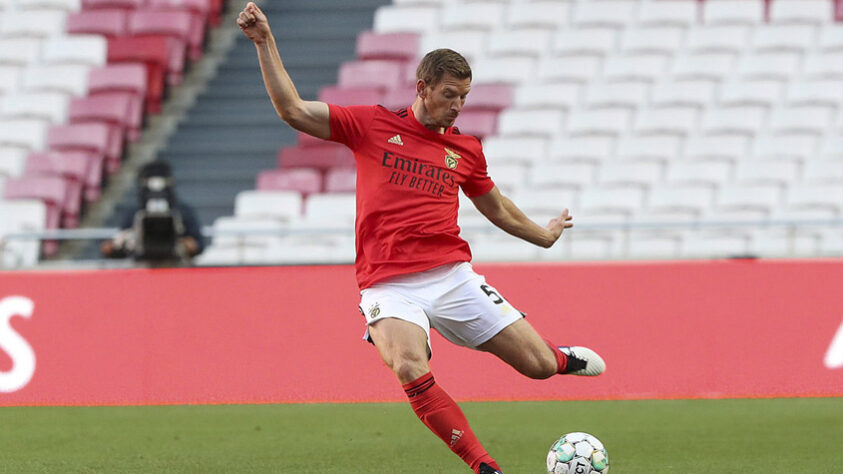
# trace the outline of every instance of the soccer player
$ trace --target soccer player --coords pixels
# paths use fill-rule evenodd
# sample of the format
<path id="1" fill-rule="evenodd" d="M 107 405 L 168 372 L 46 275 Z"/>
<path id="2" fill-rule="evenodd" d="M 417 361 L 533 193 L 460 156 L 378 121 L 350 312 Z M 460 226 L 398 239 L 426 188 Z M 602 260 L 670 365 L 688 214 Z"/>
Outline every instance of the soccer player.
<path id="1" fill-rule="evenodd" d="M 551 247 L 572 224 L 567 208 L 543 227 L 531 221 L 511 200 L 502 195 L 488 175 L 480 140 L 462 134 L 453 126 L 471 88 L 471 70 L 465 59 L 453 50 L 441 49 L 427 53 L 417 68 L 417 96 L 410 107 L 392 112 L 380 106 L 339 106 L 301 99 L 284 67 L 265 14 L 250 1 L 236 20 L 243 33 L 255 44 L 265 86 L 278 115 L 293 128 L 321 139 L 339 142 L 353 150 L 357 166 L 356 273 L 361 293 L 360 309 L 367 322 L 365 338 L 374 344 L 386 365 L 396 374 L 418 418 L 477 474 L 501 473 L 500 467 L 481 445 L 456 402 L 436 383 L 428 364 L 430 357 L 429 335 L 431 326 L 454 344 L 492 353 L 527 377 L 543 380 L 556 374 L 597 375 L 605 370 L 603 359 L 592 350 L 577 346 L 558 346 L 542 338 L 511 304 L 470 267 L 470 246 L 460 238 L 457 222 L 458 194 L 460 188 L 486 218 L 509 234 L 545 248 Z"/>

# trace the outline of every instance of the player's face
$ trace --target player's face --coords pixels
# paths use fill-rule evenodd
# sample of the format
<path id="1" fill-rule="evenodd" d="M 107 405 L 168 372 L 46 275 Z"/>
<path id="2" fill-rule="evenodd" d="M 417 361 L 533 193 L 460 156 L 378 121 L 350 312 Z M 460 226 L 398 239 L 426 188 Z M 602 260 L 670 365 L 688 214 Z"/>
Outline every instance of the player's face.
<path id="1" fill-rule="evenodd" d="M 443 128 L 453 126 L 455 121 L 463 106 L 471 86 L 471 79 L 458 79 L 446 73 L 440 82 L 432 86 L 425 86 L 423 92 L 423 98 L 425 107 L 431 124 Z"/>

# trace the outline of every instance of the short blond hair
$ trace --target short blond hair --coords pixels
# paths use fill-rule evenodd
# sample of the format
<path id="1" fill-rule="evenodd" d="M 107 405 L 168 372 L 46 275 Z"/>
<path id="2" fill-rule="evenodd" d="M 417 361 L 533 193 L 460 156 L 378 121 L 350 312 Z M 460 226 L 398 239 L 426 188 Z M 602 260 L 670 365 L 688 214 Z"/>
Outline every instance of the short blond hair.
<path id="1" fill-rule="evenodd" d="M 446 73 L 460 80 L 472 78 L 472 71 L 466 59 L 459 53 L 450 49 L 443 48 L 431 51 L 425 55 L 419 64 L 416 73 L 417 79 L 423 80 L 426 85 L 433 86 L 437 85 L 442 79 Z"/>

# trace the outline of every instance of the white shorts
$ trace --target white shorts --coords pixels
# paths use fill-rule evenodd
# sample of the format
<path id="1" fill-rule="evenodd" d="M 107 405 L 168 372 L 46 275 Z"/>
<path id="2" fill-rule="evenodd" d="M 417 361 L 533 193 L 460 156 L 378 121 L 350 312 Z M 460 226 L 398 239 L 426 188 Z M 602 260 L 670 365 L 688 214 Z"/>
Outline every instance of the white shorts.
<path id="1" fill-rule="evenodd" d="M 441 266 L 425 271 L 394 277 L 365 289 L 361 293 L 360 310 L 366 318 L 367 326 L 383 318 L 396 318 L 416 324 L 425 330 L 430 348 L 430 327 L 434 328 L 448 340 L 458 345 L 474 348 L 489 340 L 503 329 L 524 316 L 510 304 L 494 288 L 486 284 L 484 277 L 475 273 L 468 261 Z M 369 340 L 368 327 L 363 339 Z"/>

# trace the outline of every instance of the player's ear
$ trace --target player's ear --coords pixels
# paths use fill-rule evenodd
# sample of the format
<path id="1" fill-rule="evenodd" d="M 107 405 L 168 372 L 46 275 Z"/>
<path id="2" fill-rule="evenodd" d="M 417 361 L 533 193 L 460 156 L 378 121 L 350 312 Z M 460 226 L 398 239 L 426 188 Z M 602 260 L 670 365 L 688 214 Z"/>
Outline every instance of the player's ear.
<path id="1" fill-rule="evenodd" d="M 418 79 L 416 85 L 417 95 L 422 98 L 426 98 L 426 86 L 427 86 L 424 80 L 422 79 Z"/>

